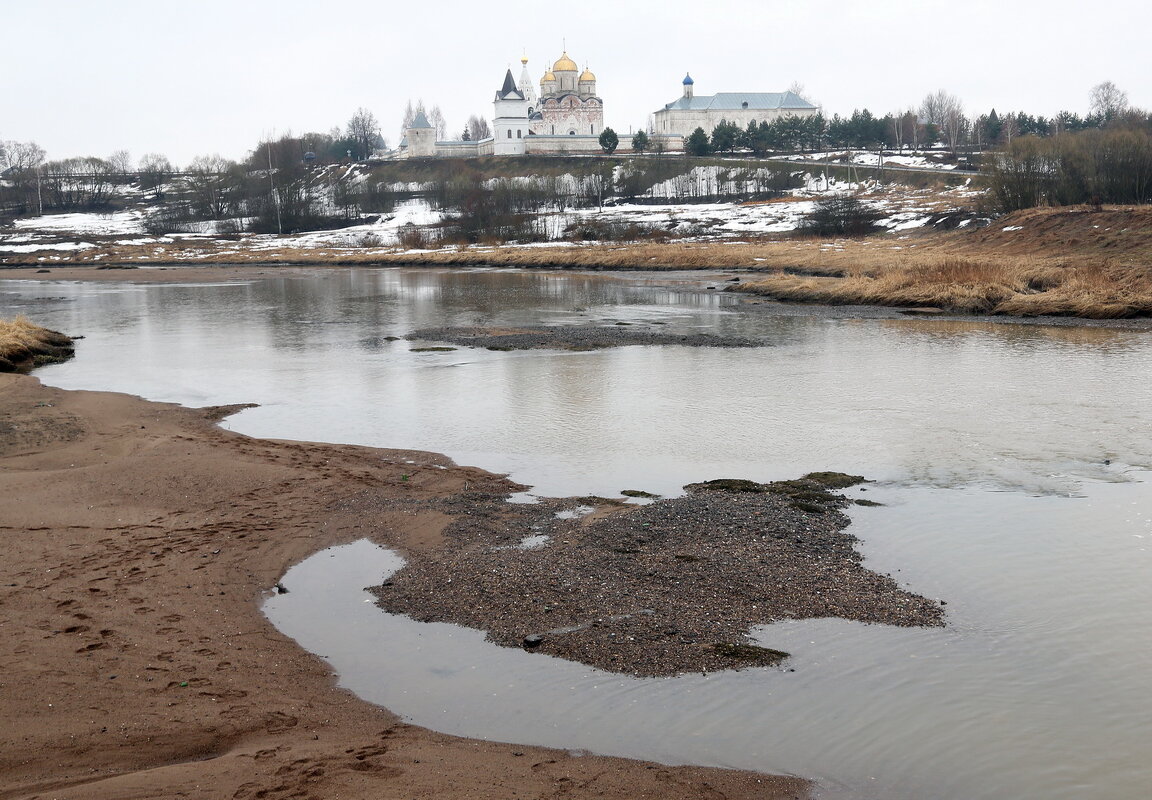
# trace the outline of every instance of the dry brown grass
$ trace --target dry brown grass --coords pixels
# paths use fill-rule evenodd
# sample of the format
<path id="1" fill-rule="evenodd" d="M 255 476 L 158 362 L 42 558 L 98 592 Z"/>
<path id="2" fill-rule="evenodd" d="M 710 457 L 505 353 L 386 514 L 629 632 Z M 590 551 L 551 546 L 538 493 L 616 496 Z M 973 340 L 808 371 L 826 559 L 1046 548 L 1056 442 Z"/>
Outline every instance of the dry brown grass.
<path id="1" fill-rule="evenodd" d="M 1103 319 L 1152 315 L 1152 267 L 1094 264 L 1063 266 L 1028 260 L 980 260 L 952 257 L 924 263 L 894 263 L 878 270 L 858 270 L 842 278 L 773 275 L 744 285 L 741 289 L 786 301 L 840 304 L 863 304 L 908 307 L 933 307 L 957 312 L 1025 316 L 1053 315 Z"/>
<path id="2" fill-rule="evenodd" d="M 0 372 L 8 372 L 24 370 L 45 363 L 62 360 L 72 355 L 72 340 L 63 334 L 36 325 L 25 317 L 19 316 L 12 321 L 0 320 Z"/>

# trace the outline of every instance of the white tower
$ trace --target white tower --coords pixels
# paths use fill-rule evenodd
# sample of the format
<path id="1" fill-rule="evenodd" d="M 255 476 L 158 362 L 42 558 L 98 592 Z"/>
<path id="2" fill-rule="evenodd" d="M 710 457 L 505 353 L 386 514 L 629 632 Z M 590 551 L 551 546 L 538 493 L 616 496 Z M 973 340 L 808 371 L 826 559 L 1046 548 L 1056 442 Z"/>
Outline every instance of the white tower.
<path id="1" fill-rule="evenodd" d="M 408 144 L 408 158 L 428 158 L 436 156 L 436 131 L 427 119 L 423 111 L 419 111 L 410 126 L 404 133 Z"/>
<path id="2" fill-rule="evenodd" d="M 523 155 L 526 151 L 526 144 L 525 140 L 529 133 L 529 102 L 525 95 L 517 86 L 509 68 L 502 87 L 496 94 L 494 102 L 495 109 L 493 130 L 494 138 L 494 154 L 499 155 Z"/>
<path id="3" fill-rule="evenodd" d="M 538 97 L 534 84 L 527 69 L 528 57 L 524 55 L 521 59 L 522 67 L 522 73 L 519 80 L 518 89 L 528 102 L 529 106 L 529 114 L 536 109 Z"/>

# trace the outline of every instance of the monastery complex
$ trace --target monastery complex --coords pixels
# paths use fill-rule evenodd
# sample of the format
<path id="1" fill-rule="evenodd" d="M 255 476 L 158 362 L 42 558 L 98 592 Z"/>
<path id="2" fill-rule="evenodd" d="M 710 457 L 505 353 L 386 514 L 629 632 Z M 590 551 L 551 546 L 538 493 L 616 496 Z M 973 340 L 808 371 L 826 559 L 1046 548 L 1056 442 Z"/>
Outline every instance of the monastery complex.
<path id="1" fill-rule="evenodd" d="M 603 152 L 598 139 L 604 128 L 604 106 L 597 92 L 597 77 L 587 68 L 581 70 L 565 51 L 540 79 L 538 91 L 529 74 L 527 57 L 521 58 L 522 68 L 518 82 L 509 68 L 499 89 L 495 92 L 492 137 L 476 141 L 461 140 L 437 141 L 435 130 L 423 113 L 418 113 L 400 142 L 399 158 L 472 157 L 490 155 L 556 155 Z M 693 79 L 687 75 L 682 82 L 683 96 L 654 113 L 648 133 L 656 147 L 668 151 L 682 151 L 685 139 L 699 126 L 709 133 L 723 120 L 745 127 L 751 122 L 771 121 L 784 116 L 813 116 L 819 109 L 793 93 L 726 93 L 695 97 Z"/>

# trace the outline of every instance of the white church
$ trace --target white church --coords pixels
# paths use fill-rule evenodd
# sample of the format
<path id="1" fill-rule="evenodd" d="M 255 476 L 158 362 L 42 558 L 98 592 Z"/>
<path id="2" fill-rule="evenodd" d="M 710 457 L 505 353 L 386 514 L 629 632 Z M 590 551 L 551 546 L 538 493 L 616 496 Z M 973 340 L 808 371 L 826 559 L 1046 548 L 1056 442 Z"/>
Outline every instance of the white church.
<path id="1" fill-rule="evenodd" d="M 417 114 L 400 143 L 398 158 L 442 158 L 496 155 L 555 155 L 603 152 L 598 139 L 604 128 L 603 100 L 597 94 L 597 77 L 586 67 L 582 72 L 566 51 L 540 78 L 538 91 L 529 73 L 527 56 L 521 59 L 522 69 L 518 82 L 509 68 L 499 89 L 495 92 L 492 137 L 476 141 L 437 141 L 435 130 L 423 113 Z M 720 93 L 704 96 L 695 95 L 695 81 L 687 74 L 682 82 L 682 96 L 654 113 L 648 132 L 654 145 L 665 151 L 683 151 L 685 139 L 698 127 L 709 133 L 723 120 L 745 129 L 750 122 L 770 122 L 785 116 L 810 117 L 820 112 L 818 108 L 793 92 Z"/>
<path id="2" fill-rule="evenodd" d="M 493 137 L 477 141 L 436 141 L 435 131 L 423 114 L 418 114 L 401 141 L 399 158 L 468 157 L 491 155 L 549 155 L 601 152 L 599 137 L 604 128 L 603 103 L 596 90 L 596 76 L 586 67 L 582 72 L 566 51 L 540 79 L 538 92 L 528 71 L 526 57 L 521 59 L 522 69 L 519 81 L 514 79 L 511 69 L 507 70 L 502 86 L 495 92 Z"/>

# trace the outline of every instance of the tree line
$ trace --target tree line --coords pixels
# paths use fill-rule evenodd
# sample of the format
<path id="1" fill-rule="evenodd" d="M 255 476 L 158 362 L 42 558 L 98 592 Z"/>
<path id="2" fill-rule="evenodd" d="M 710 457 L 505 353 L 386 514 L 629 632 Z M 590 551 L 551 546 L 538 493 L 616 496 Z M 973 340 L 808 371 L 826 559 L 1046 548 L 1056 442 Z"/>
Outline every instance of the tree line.
<path id="1" fill-rule="evenodd" d="M 968 149 L 982 150 L 1009 146 L 1014 139 L 1026 136 L 1046 137 L 1148 121 L 1148 112 L 1129 107 L 1126 94 L 1111 82 L 1104 82 L 1093 88 L 1090 94 L 1090 113 L 1085 116 L 1063 110 L 1051 118 L 1022 112 L 998 113 L 996 109 L 974 117 L 967 114 L 960 98 L 943 90 L 928 94 L 918 106 L 877 116 L 866 108 L 854 110 L 851 115 L 826 118 L 820 113 L 810 117 L 786 116 L 769 121 L 752 121 L 744 128 L 723 120 L 710 133 L 699 127 L 685 139 L 685 150 L 692 155 L 745 152 L 758 156 L 774 152 L 801 152 L 828 149 L 867 149 L 916 150 L 942 144 L 954 153 Z"/>
<path id="2" fill-rule="evenodd" d="M 304 167 L 365 160 L 376 150 L 387 146 L 374 114 L 360 107 L 344 127 L 297 136 L 285 135 L 275 142 L 261 142 L 243 161 L 235 162 L 215 154 L 198 156 L 181 168 L 160 153 L 148 153 L 136 161 L 123 149 L 104 157 L 90 156 L 48 160 L 46 152 L 34 142 L 0 141 L 0 214 L 13 216 L 58 211 L 111 211 L 119 200 L 115 186 L 134 182 L 157 203 L 171 205 L 162 211 L 174 219 L 182 214 L 189 219 L 223 219 L 241 207 L 250 210 L 265 198 L 281 207 L 281 217 L 301 223 L 322 216 L 347 217 L 358 206 L 358 196 L 339 193 L 335 212 L 320 210 L 316 192 L 301 194 L 291 187 Z M 260 187 L 261 175 L 278 174 L 264 192 Z"/>

